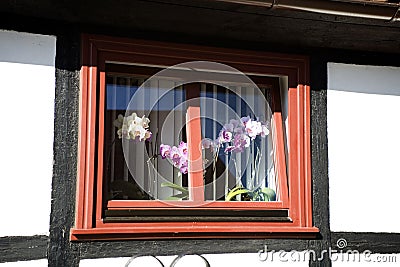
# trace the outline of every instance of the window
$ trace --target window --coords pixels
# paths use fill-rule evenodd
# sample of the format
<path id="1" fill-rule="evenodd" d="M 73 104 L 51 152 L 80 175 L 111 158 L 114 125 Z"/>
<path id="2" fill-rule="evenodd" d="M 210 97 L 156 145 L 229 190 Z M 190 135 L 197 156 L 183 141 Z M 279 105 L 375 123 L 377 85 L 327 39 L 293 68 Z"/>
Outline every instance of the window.
<path id="1" fill-rule="evenodd" d="M 277 237 L 281 236 L 314 237 L 319 230 L 312 226 L 310 156 L 308 63 L 307 57 L 192 46 L 85 35 L 82 39 L 81 101 L 78 181 L 76 223 L 72 233 L 72 240 L 94 239 L 192 237 Z"/>

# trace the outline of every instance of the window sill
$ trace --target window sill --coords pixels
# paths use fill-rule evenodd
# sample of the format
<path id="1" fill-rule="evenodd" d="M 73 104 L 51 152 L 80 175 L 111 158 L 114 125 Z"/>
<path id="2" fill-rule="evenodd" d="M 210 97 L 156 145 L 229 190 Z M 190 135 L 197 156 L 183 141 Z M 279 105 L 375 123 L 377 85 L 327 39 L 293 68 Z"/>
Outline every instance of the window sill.
<path id="1" fill-rule="evenodd" d="M 146 223 L 146 225 L 139 225 L 128 227 L 121 227 L 121 224 L 113 224 L 108 227 L 100 227 L 93 229 L 71 229 L 71 241 L 104 240 L 121 240 L 144 239 L 192 239 L 215 238 L 255 238 L 259 239 L 268 238 L 287 238 L 310 239 L 315 239 L 319 234 L 319 229 L 315 227 L 294 227 L 287 223 L 273 223 L 273 225 L 261 222 L 254 222 L 242 223 L 236 226 L 232 225 L 226 226 L 230 223 L 220 222 L 214 222 L 213 224 L 200 222 L 174 222 L 169 227 L 164 223 Z"/>

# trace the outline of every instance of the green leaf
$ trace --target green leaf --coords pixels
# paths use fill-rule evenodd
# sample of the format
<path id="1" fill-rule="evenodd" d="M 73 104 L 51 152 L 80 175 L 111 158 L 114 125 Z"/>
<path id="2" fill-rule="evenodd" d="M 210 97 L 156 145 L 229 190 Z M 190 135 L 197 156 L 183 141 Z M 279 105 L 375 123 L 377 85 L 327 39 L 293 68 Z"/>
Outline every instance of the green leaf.
<path id="1" fill-rule="evenodd" d="M 274 190 L 270 188 L 262 188 L 261 191 L 266 197 L 266 201 L 275 201 L 276 199 L 276 194 Z"/>
<path id="2" fill-rule="evenodd" d="M 168 201 L 169 199 L 169 201 L 174 200 L 182 200 L 182 198 L 171 196 L 165 199 L 166 200 Z"/>
<path id="3" fill-rule="evenodd" d="M 182 193 L 178 194 L 168 197 L 166 200 L 183 200 L 188 198 L 188 194 L 186 193 Z"/>
<path id="4" fill-rule="evenodd" d="M 236 196 L 242 194 L 251 192 L 249 190 L 242 187 L 236 187 L 232 189 L 227 195 L 225 199 L 225 201 L 229 201 L 235 197 Z"/>
<path id="5" fill-rule="evenodd" d="M 185 188 L 176 184 L 169 182 L 163 182 L 162 184 L 161 182 L 161 187 L 168 187 L 188 194 L 189 190 Z"/>

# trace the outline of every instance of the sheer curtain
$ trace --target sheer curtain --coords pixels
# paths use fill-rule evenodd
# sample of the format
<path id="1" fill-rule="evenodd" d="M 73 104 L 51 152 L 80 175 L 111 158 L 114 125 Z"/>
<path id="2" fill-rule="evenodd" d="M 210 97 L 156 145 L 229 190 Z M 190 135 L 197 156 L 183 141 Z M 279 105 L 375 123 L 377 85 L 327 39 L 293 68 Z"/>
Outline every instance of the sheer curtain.
<path id="1" fill-rule="evenodd" d="M 185 137 L 184 129 L 185 117 L 185 92 L 183 87 L 175 87 L 176 82 L 169 80 L 152 80 L 150 84 L 145 84 L 141 94 L 135 94 L 146 78 L 126 75 L 115 75 L 109 74 L 107 80 L 107 97 L 105 131 L 105 144 L 109 144 L 110 148 L 104 150 L 109 154 L 104 157 L 106 161 L 104 166 L 108 166 L 105 174 L 110 190 L 109 194 L 110 198 L 123 199 L 165 199 L 176 193 L 173 189 L 160 186 L 164 182 L 170 182 L 181 185 L 185 176 L 179 175 L 178 169 L 173 167 L 167 159 L 151 157 L 159 153 L 159 144 L 178 145 Z M 147 142 L 141 142 L 119 139 L 116 133 L 117 129 L 112 125 L 114 120 L 121 114 L 127 116 L 135 112 L 140 118 L 144 115 L 150 119 L 149 129 L 152 133 L 152 139 Z M 134 105 L 128 105 L 133 95 L 136 99 Z M 128 189 L 123 186 L 128 186 L 137 192 L 126 193 Z M 117 184 L 123 184 L 120 186 L 112 186 Z M 123 150 L 121 144 L 125 146 Z M 121 183 L 121 181 L 130 183 Z"/>

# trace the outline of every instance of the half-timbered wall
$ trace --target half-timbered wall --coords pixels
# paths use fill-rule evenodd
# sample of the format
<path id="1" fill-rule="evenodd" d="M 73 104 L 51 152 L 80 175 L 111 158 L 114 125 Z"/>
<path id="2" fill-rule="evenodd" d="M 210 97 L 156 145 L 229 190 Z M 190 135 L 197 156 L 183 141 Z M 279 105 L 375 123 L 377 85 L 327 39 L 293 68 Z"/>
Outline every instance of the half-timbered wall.
<path id="1" fill-rule="evenodd" d="M 147 254 L 156 256 L 168 267 L 179 254 L 202 254 L 213 266 L 397 266 L 400 261 L 400 230 L 398 220 L 399 152 L 400 56 L 393 48 L 399 47 L 398 24 L 357 20 L 347 21 L 340 17 L 321 17 L 300 14 L 250 9 L 224 11 L 225 6 L 215 4 L 209 8 L 190 6 L 132 0 L 125 8 L 95 8 L 85 16 L 75 17 L 68 7 L 54 6 L 44 3 L 37 16 L 28 2 L 7 11 L 1 8 L 0 29 L 0 122 L 0 266 L 125 266 L 132 256 Z M 92 33 L 120 37 L 194 44 L 307 55 L 310 59 L 312 180 L 313 200 L 313 224 L 321 230 L 317 239 L 245 239 L 151 240 L 70 242 L 69 231 L 74 224 L 79 112 L 80 52 L 81 33 Z M 348 250 L 371 251 L 371 262 L 342 259 L 342 253 Z M 176 266 L 205 266 L 200 257 L 187 255 Z M 130 266 L 158 266 L 153 257 L 137 258 Z M 329 260 L 329 250 L 335 250 Z M 313 251 L 317 258 L 309 257 Z M 181 25 L 178 18 L 187 22 Z M 325 252 L 325 259 L 319 258 Z"/>

